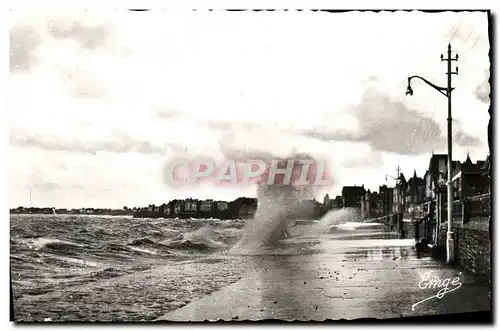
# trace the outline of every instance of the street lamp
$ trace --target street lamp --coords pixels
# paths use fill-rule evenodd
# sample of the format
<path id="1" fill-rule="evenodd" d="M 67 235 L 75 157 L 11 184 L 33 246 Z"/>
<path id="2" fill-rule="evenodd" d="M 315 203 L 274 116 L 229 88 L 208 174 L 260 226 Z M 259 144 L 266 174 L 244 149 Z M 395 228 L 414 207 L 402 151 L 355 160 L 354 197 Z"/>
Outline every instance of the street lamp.
<path id="1" fill-rule="evenodd" d="M 447 147 L 448 151 L 447 156 L 447 213 L 447 221 L 448 225 L 447 238 L 447 262 L 450 263 L 454 260 L 454 241 L 452 227 L 452 206 L 453 202 L 452 183 L 452 128 L 451 105 L 451 93 L 455 89 L 451 87 L 451 78 L 452 74 L 458 74 L 458 67 L 455 72 L 451 72 L 451 61 L 458 61 L 458 53 L 455 58 L 451 58 L 451 46 L 449 43 L 448 48 L 448 56 L 445 60 L 441 54 L 441 61 L 447 61 L 447 87 L 441 87 L 434 84 L 420 76 L 412 76 L 408 78 L 408 84 L 406 92 L 406 95 L 413 95 L 413 91 L 411 87 L 411 80 L 417 78 L 423 81 L 443 95 L 447 97 L 448 101 L 447 135 Z"/>
<path id="2" fill-rule="evenodd" d="M 440 87 L 432 83 L 426 79 L 420 76 L 416 75 L 415 75 L 408 78 L 408 84 L 406 92 L 406 95 L 410 95 L 411 96 L 413 95 L 413 91 L 411 85 L 411 80 L 415 78 L 417 78 L 423 81 L 432 87 L 445 96 L 449 97 L 448 96 L 448 92 L 447 94 L 448 88 L 446 88 Z M 453 90 L 453 88 L 450 89 Z"/>
<path id="3" fill-rule="evenodd" d="M 409 79 L 407 89 L 406 91 L 406 95 L 410 95 L 411 97 L 413 95 L 413 91 L 410 85 L 410 81 Z"/>
<path id="4" fill-rule="evenodd" d="M 390 175 L 386 175 L 385 178 L 387 182 L 388 178 L 389 177 L 395 180 L 397 185 L 399 184 L 401 180 L 400 178 L 396 178 Z"/>

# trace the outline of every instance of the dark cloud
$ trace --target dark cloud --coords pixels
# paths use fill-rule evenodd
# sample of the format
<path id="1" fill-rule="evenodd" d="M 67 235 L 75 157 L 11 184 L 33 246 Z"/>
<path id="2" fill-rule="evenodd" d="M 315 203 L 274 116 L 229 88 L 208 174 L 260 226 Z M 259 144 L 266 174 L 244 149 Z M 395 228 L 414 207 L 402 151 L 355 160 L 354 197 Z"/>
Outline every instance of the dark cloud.
<path id="1" fill-rule="evenodd" d="M 453 137 L 453 143 L 457 144 L 464 147 L 473 147 L 479 145 L 482 141 L 477 137 L 472 136 L 467 134 L 462 131 L 455 133 Z"/>
<path id="2" fill-rule="evenodd" d="M 401 102 L 392 100 L 387 96 L 372 88 L 368 88 L 363 96 L 361 104 L 352 110 L 359 124 L 360 129 L 356 132 L 344 130 L 329 131 L 309 130 L 284 130 L 288 133 L 324 141 L 364 142 L 369 144 L 375 152 L 363 160 L 345 160 L 345 166 L 354 168 L 361 167 L 376 167 L 382 164 L 381 154 L 378 152 L 387 152 L 405 155 L 418 155 L 445 148 L 447 144 L 446 132 L 441 129 L 446 123 L 440 126 L 437 121 L 414 110 L 410 109 Z M 263 128 L 257 124 L 240 122 L 227 122 L 209 121 L 203 123 L 210 128 L 228 133 L 220 139 L 221 150 L 227 157 L 236 158 L 248 158 L 249 156 L 264 159 L 271 156 L 266 153 L 252 150 L 238 146 L 232 146 L 231 137 L 235 135 L 240 127 Z M 473 147 L 478 145 L 482 142 L 478 137 L 472 136 L 463 131 L 458 120 L 453 120 L 453 143 L 465 147 Z M 369 81 L 377 81 L 372 76 Z M 333 117 L 327 120 L 336 121 Z"/>
<path id="3" fill-rule="evenodd" d="M 388 97 L 374 90 L 367 90 L 364 94 L 361 105 L 354 110 L 354 114 L 359 122 L 360 132 L 324 132 L 310 131 L 302 132 L 303 135 L 325 141 L 351 141 L 368 142 L 374 150 L 389 152 L 405 155 L 415 155 L 427 153 L 433 149 L 439 149 L 446 146 L 446 138 L 442 133 L 440 126 L 435 120 L 407 107 L 401 102 L 392 100 Z M 454 142 L 464 146 L 476 146 L 480 141 L 477 137 L 473 137 L 460 130 L 456 130 L 454 136 Z"/>
<path id="4" fill-rule="evenodd" d="M 465 133 L 462 129 L 463 126 L 461 121 L 457 119 L 453 119 L 453 141 L 454 143 L 464 147 L 473 147 L 478 145 L 482 142 L 481 141 L 478 137 L 471 136 Z"/>
<path id="5" fill-rule="evenodd" d="M 85 26 L 81 23 L 76 21 L 69 25 L 59 21 L 51 21 L 48 25 L 48 31 L 53 37 L 63 39 L 70 38 L 80 42 L 83 48 L 91 49 L 95 49 L 103 46 L 108 38 L 109 32 L 107 28 L 103 26 Z"/>
<path id="6" fill-rule="evenodd" d="M 175 152 L 179 152 L 183 150 L 182 146 L 173 144 L 156 145 L 146 140 L 138 140 L 125 136 L 120 137 L 118 140 L 114 141 L 87 142 L 74 139 L 54 139 L 50 137 L 43 137 L 37 134 L 20 135 L 10 132 L 10 145 L 26 147 L 35 147 L 45 150 L 95 154 L 100 151 L 116 153 L 120 153 L 135 152 L 146 155 L 158 154 L 167 156 L 169 148 Z"/>
<path id="7" fill-rule="evenodd" d="M 10 31 L 10 72 L 28 70 L 37 63 L 37 60 L 34 53 L 37 48 L 40 44 L 40 35 L 30 26 L 14 26 Z"/>

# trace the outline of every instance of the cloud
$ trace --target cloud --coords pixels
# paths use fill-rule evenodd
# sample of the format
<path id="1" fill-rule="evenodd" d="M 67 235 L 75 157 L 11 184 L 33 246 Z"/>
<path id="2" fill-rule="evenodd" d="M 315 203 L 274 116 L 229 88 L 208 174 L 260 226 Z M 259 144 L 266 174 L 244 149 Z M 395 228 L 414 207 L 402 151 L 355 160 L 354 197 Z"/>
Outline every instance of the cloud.
<path id="1" fill-rule="evenodd" d="M 107 93 L 107 86 L 103 82 L 98 80 L 91 74 L 82 70 L 77 69 L 66 76 L 71 80 L 72 92 L 75 97 L 84 98 L 97 99 L 105 97 Z"/>
<path id="2" fill-rule="evenodd" d="M 133 139 L 125 135 L 122 135 L 112 140 L 90 140 L 77 139 L 69 137 L 61 137 L 37 134 L 32 132 L 23 134 L 19 132 L 10 131 L 10 144 L 14 146 L 29 147 L 39 148 L 45 150 L 95 154 L 95 153 L 100 152 L 123 153 L 134 152 L 145 155 L 151 155 L 156 154 L 165 156 L 172 152 L 179 152 L 183 149 L 180 145 L 172 144 L 155 144 L 147 140 L 143 140 Z"/>
<path id="3" fill-rule="evenodd" d="M 489 97 L 491 90 L 489 79 L 490 74 L 488 69 L 485 73 L 485 78 L 483 82 L 477 86 L 474 92 L 475 97 L 480 101 L 484 103 L 489 103 L 490 101 L 490 97 Z"/>
<path id="4" fill-rule="evenodd" d="M 222 131 L 227 133 L 237 131 L 240 129 L 259 129 L 263 130 L 265 126 L 255 123 L 249 122 L 235 121 L 231 122 L 225 121 L 205 121 L 201 122 L 210 129 L 215 130 Z"/>
<path id="5" fill-rule="evenodd" d="M 374 150 L 407 155 L 416 155 L 427 153 L 433 149 L 443 148 L 446 144 L 446 137 L 442 133 L 440 126 L 434 119 L 409 108 L 401 102 L 392 100 L 387 96 L 370 88 L 363 95 L 361 104 L 352 111 L 359 123 L 359 130 L 354 132 L 340 131 L 317 131 L 311 130 L 302 132 L 303 135 L 325 141 L 351 141 L 368 142 Z M 459 129 L 455 131 L 454 139 L 458 144 L 466 146 L 475 146 L 481 141 L 476 137 L 471 136 Z"/>
<path id="6" fill-rule="evenodd" d="M 40 182 L 42 183 L 37 183 L 33 185 L 35 188 L 44 190 L 49 191 L 54 191 L 66 189 L 85 189 L 85 186 L 77 184 L 60 183 L 54 182 Z"/>
<path id="7" fill-rule="evenodd" d="M 104 26 L 100 25 L 90 26 L 84 26 L 81 22 L 73 21 L 70 25 L 62 21 L 49 21 L 48 33 L 55 38 L 64 39 L 73 39 L 79 42 L 83 48 L 92 50 L 103 46 L 107 40 L 109 33 L 108 29 Z"/>
<path id="8" fill-rule="evenodd" d="M 168 194 L 161 179 L 162 165 L 173 155 L 223 154 L 231 158 L 287 156 L 295 152 L 326 153 L 340 175 L 337 185 L 349 185 L 354 177 L 359 184 L 376 188 L 382 177 L 378 172 L 397 164 L 420 171 L 428 165 L 428 160 L 416 161 L 437 146 L 446 147 L 446 110 L 440 110 L 437 123 L 426 111 L 446 100 L 426 87 L 403 105 L 392 99 L 391 95 L 404 95 L 405 86 L 399 86 L 413 71 L 436 82 L 443 79 L 439 58 L 463 14 L 453 13 L 446 22 L 442 14 L 408 13 L 388 13 L 384 18 L 368 13 L 340 14 L 332 22 L 331 15 L 295 18 L 286 15 L 270 18 L 211 14 L 203 19 L 164 13 L 122 14 L 118 12 L 100 14 L 87 12 L 75 13 L 54 12 L 34 15 L 18 14 L 11 32 L 11 45 L 18 42 L 20 47 L 11 49 L 11 70 L 29 70 L 28 74 L 11 74 L 8 104 L 11 145 L 21 162 L 10 159 L 12 178 L 18 178 L 10 190 L 19 202 L 23 197 L 15 191 L 31 171 L 45 164 L 40 172 L 45 179 L 52 171 L 54 183 L 75 183 L 88 185 L 88 190 L 71 198 L 73 203 L 114 203 L 126 198 L 127 203 L 163 201 Z M 476 39 L 471 35 L 466 45 L 459 40 L 461 31 L 457 32 L 453 46 L 467 61 L 458 63 L 463 87 L 453 103 L 456 156 L 461 155 L 459 145 L 476 145 L 486 129 L 487 119 L 479 113 L 488 106 L 477 101 L 473 93 L 477 84 L 483 81 L 483 69 L 487 64 L 486 20 L 483 14 L 477 31 L 482 37 L 468 55 L 464 54 Z M 210 187 L 186 191 L 190 195 L 223 196 Z M 370 21 L 370 32 L 351 29 L 359 20 Z M 367 48 L 373 52 L 362 63 L 353 61 L 353 54 L 362 54 Z M 72 193 L 49 191 L 54 198 L 69 199 Z M 55 157 L 68 167 L 64 172 L 50 164 Z M 99 196 L 99 189 L 116 186 L 114 194 Z M 366 92 L 367 85 L 375 85 L 382 93 Z M 347 32 L 332 36 L 327 33 L 335 29 Z M 463 130 L 457 126 L 455 118 L 464 121 Z M 405 25 L 404 33 L 394 27 Z M 376 167 L 382 157 L 384 166 Z M 462 28 L 469 19 L 464 16 Z M 450 36 L 442 37 L 451 29 Z"/>
<path id="9" fill-rule="evenodd" d="M 455 133 L 453 137 L 453 142 L 461 146 L 466 147 L 473 147 L 478 146 L 481 142 L 481 140 L 477 137 L 472 136 L 465 133 L 462 131 L 458 131 L 460 132 Z"/>
<path id="10" fill-rule="evenodd" d="M 40 44 L 40 36 L 32 26 L 24 25 L 17 25 L 10 29 L 10 72 L 19 71 L 25 71 L 30 69 L 38 63 L 34 53 Z"/>
<path id="11" fill-rule="evenodd" d="M 246 160 L 250 157 L 256 157 L 267 160 L 269 156 L 282 158 L 300 153 L 307 153 L 314 154 L 322 151 L 322 145 L 315 144 L 315 142 L 300 135 L 271 127 L 247 125 L 239 123 L 233 126 L 220 136 L 219 143 L 221 153 L 227 157 L 236 158 L 240 157 Z"/>
<path id="12" fill-rule="evenodd" d="M 178 111 L 169 109 L 166 109 L 162 107 L 157 107 L 157 109 L 155 111 L 157 116 L 162 119 L 165 120 L 170 120 L 180 116 L 182 114 Z"/>

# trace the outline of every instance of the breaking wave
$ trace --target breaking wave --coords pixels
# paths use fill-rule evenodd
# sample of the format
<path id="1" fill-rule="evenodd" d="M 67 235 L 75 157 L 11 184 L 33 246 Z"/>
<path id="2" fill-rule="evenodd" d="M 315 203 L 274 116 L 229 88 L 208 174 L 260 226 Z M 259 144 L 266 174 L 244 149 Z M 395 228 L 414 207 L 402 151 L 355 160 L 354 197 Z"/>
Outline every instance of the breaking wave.
<path id="1" fill-rule="evenodd" d="M 243 229 L 241 240 L 229 251 L 234 254 L 261 254 L 277 244 L 277 242 L 289 236 L 288 229 L 297 219 L 302 218 L 306 215 L 312 215 L 314 211 L 314 207 L 307 203 L 303 203 L 305 199 L 313 199 L 317 187 L 313 186 L 314 181 L 313 178 L 307 178 L 309 185 L 283 185 L 275 181 L 270 184 L 267 180 L 267 174 L 265 173 L 258 184 L 258 206 L 254 218 L 248 221 Z M 316 165 L 316 161 L 312 156 L 305 154 L 299 154 L 283 159 L 281 163 L 286 165 L 289 160 L 308 159 Z M 322 223 L 316 224 L 316 232 L 320 232 L 325 223 L 332 222 L 332 216 Z M 291 173 L 300 173 L 300 169 L 294 169 Z M 294 167 L 302 167 L 296 161 Z M 341 211 L 341 216 L 350 211 Z M 312 174 L 317 175 L 314 171 Z"/>

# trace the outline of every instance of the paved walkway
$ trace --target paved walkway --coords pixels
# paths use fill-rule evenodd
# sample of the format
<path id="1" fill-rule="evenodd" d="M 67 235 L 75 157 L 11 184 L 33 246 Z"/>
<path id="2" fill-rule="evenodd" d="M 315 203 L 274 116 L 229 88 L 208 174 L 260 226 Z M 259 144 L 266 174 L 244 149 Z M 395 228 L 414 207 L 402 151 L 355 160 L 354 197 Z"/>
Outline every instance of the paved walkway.
<path id="1" fill-rule="evenodd" d="M 225 320 L 258 320 L 262 319 L 307 320 L 373 318 L 384 318 L 490 310 L 489 285 L 449 267 L 429 257 L 418 256 L 413 248 L 413 240 L 400 240 L 376 227 L 341 230 L 321 237 L 296 237 L 284 241 L 282 249 L 273 255 L 245 256 L 248 271 L 245 278 L 219 291 L 165 315 L 158 320 L 182 321 Z M 461 286 L 439 298 L 431 298 L 421 303 L 417 303 L 436 294 L 444 288 L 421 280 L 425 272 L 430 272 L 434 279 L 450 279 L 449 290 Z M 451 281 L 458 277 L 452 285 Z"/>

